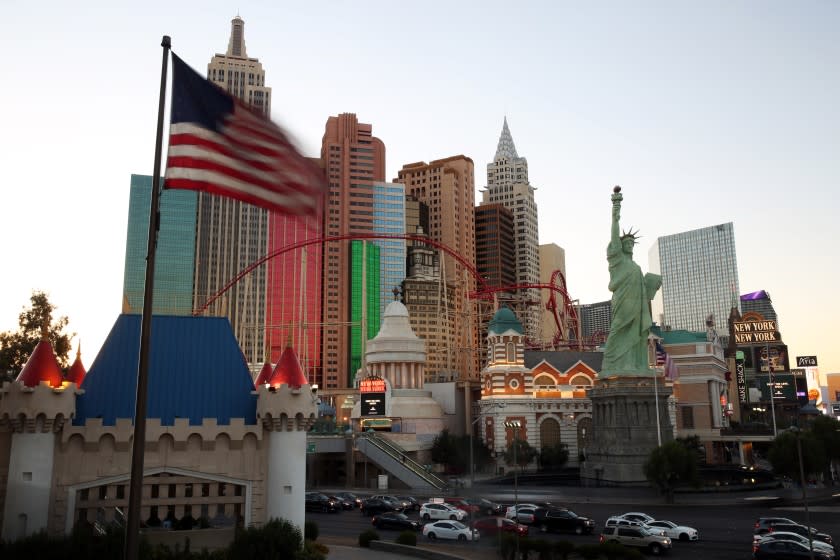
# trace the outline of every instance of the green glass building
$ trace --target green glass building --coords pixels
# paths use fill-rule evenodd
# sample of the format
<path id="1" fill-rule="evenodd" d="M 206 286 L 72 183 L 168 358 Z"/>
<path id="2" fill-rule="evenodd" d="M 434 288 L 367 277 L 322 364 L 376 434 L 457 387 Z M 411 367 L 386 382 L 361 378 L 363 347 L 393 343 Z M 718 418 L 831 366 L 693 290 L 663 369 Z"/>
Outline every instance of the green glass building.
<path id="1" fill-rule="evenodd" d="M 377 335 L 380 327 L 381 318 L 380 307 L 380 247 L 374 243 L 360 240 L 352 240 L 350 244 L 351 270 L 350 275 L 350 340 L 349 387 L 355 387 L 355 377 L 361 365 L 366 342 Z M 362 337 L 364 319 L 364 326 L 365 338 Z M 361 316 L 364 308 L 365 317 Z"/>
<path id="2" fill-rule="evenodd" d="M 183 190 L 163 190 L 160 199 L 160 226 L 156 252 L 153 301 L 153 314 L 191 315 L 193 307 L 193 283 L 195 260 L 195 241 L 197 196 L 195 192 Z M 123 300 L 123 312 L 141 314 L 144 302 L 144 290 L 152 184 L 152 176 L 131 174 L 129 208 L 124 271 Z"/>

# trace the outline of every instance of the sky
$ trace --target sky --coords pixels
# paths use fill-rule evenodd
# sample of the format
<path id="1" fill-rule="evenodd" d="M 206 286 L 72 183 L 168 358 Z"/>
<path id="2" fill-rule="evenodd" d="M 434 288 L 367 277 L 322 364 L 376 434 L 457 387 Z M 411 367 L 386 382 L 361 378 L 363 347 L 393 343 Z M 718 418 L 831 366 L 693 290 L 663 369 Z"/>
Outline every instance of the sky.
<path id="1" fill-rule="evenodd" d="M 564 247 L 570 296 L 587 304 L 610 299 L 605 251 L 610 229 L 610 195 L 614 184 L 623 188 L 622 224 L 642 231 L 635 260 L 648 271 L 647 252 L 658 237 L 728 222 L 734 224 L 741 293 L 769 291 L 790 356 L 817 355 L 820 373 L 840 372 L 840 347 L 834 335 L 840 304 L 834 288 L 840 273 L 837 225 L 840 178 L 840 3 L 833 1 L 530 1 L 326 1 L 80 2 L 4 0 L 0 34 L 6 55 L 0 106 L 5 107 L 0 142 L 0 235 L 4 267 L 0 295 L 0 331 L 17 330 L 17 319 L 35 289 L 46 292 L 82 348 L 83 362 L 89 367 L 121 310 L 130 174 L 152 174 L 163 35 L 171 35 L 173 51 L 203 74 L 213 54 L 226 52 L 232 17 L 244 18 L 247 55 L 260 59 L 273 92 L 272 118 L 290 133 L 305 156 L 317 156 L 328 116 L 353 112 L 385 143 L 387 179 L 394 179 L 403 164 L 464 154 L 474 160 L 478 202 L 506 115 L 519 155 L 526 157 L 539 211 L 539 241 Z"/>

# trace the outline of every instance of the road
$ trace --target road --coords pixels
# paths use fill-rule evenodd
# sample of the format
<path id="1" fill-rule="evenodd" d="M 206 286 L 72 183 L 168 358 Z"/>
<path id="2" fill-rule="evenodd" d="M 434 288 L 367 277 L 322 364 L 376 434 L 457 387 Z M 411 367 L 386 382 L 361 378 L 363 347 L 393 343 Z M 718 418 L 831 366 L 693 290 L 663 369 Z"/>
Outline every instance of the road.
<path id="1" fill-rule="evenodd" d="M 576 544 L 597 543 L 599 530 L 608 516 L 631 511 L 642 511 L 660 519 L 666 519 L 696 528 L 700 533 L 700 541 L 685 543 L 676 541 L 669 557 L 681 559 L 745 560 L 752 557 L 751 543 L 754 523 L 759 516 L 784 516 L 804 524 L 806 517 L 802 508 L 763 508 L 729 504 L 703 505 L 615 505 L 608 503 L 583 503 L 567 501 L 559 504 L 596 520 L 596 532 L 592 535 L 577 536 L 573 535 L 543 534 L 532 528 L 531 537 L 554 541 L 564 539 Z M 318 523 L 323 540 L 351 544 L 356 544 L 359 533 L 371 527 L 370 518 L 355 510 L 334 514 L 307 513 L 307 519 Z M 489 538 L 476 543 L 429 543 L 418 534 L 418 543 L 475 560 L 497 558 Z M 810 516 L 812 525 L 840 539 L 840 505 L 811 505 Z M 398 531 L 378 531 L 384 540 L 392 541 L 397 537 Z M 523 495 L 518 501 L 543 501 L 534 496 Z M 418 514 L 412 513 L 409 517 L 416 518 Z M 607 494 L 610 489 L 600 489 Z"/>

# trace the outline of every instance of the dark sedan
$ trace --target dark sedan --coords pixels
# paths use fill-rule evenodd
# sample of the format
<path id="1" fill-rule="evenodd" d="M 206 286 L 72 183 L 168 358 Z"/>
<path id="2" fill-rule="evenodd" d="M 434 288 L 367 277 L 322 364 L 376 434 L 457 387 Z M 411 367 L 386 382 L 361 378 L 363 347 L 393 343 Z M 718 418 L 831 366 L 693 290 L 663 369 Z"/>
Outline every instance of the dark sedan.
<path id="1" fill-rule="evenodd" d="M 373 515 L 395 511 L 397 508 L 394 503 L 389 500 L 378 498 L 370 498 L 363 501 L 360 507 L 361 513 L 364 515 Z"/>
<path id="2" fill-rule="evenodd" d="M 421 526 L 419 522 L 409 519 L 404 513 L 394 512 L 387 512 L 373 516 L 371 520 L 373 526 L 379 529 L 416 530 L 420 530 Z"/>
<path id="3" fill-rule="evenodd" d="M 335 495 L 338 499 L 345 501 L 349 501 L 353 503 L 353 507 L 360 507 L 363 500 L 355 494 L 350 492 L 342 492 Z"/>
<path id="4" fill-rule="evenodd" d="M 515 534 L 521 536 L 527 536 L 529 532 L 529 526 L 514 522 L 513 520 L 499 517 L 487 517 L 473 521 L 472 528 L 478 530 L 479 534 L 487 536 L 494 536 L 503 533 Z"/>
<path id="5" fill-rule="evenodd" d="M 552 531 L 574 533 L 579 535 L 584 534 L 591 534 L 595 528 L 595 521 L 586 517 L 580 516 L 571 510 L 563 508 L 539 508 L 535 510 L 533 525 L 539 528 L 540 532 L 545 532 Z"/>
<path id="6" fill-rule="evenodd" d="M 305 493 L 305 511 L 326 512 L 338 512 L 342 509 L 338 501 L 331 498 L 324 494 L 316 492 Z"/>
<path id="7" fill-rule="evenodd" d="M 355 501 L 348 498 L 337 495 L 330 495 L 329 498 L 337 502 L 342 509 L 346 510 L 350 510 L 355 509 L 356 505 Z"/>
<path id="8" fill-rule="evenodd" d="M 419 511 L 421 507 L 421 502 L 416 499 L 415 497 L 411 496 L 397 496 L 397 498 L 403 502 L 409 504 L 405 507 L 405 511 Z"/>

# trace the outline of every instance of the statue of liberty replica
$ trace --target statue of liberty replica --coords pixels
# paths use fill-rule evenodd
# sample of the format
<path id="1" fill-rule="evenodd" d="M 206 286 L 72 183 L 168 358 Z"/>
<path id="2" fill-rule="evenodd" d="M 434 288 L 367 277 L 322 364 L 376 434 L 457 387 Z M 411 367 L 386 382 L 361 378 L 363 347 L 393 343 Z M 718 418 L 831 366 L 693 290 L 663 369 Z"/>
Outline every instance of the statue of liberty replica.
<path id="1" fill-rule="evenodd" d="M 607 249 L 607 261 L 609 266 L 612 318 L 601 369 L 594 387 L 589 391 L 593 418 L 592 433 L 587 442 L 581 476 L 588 484 L 607 485 L 647 485 L 642 466 L 654 448 L 674 438 L 667 406 L 668 398 L 672 393 L 660 372 L 651 366 L 656 357 L 649 337 L 652 324 L 650 305 L 662 279 L 656 274 L 643 274 L 639 265 L 633 261 L 633 251 L 638 235 L 631 230 L 620 235 L 621 188 L 616 186 L 611 197 L 612 205 L 611 237 Z"/>

